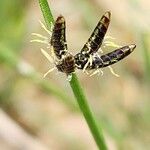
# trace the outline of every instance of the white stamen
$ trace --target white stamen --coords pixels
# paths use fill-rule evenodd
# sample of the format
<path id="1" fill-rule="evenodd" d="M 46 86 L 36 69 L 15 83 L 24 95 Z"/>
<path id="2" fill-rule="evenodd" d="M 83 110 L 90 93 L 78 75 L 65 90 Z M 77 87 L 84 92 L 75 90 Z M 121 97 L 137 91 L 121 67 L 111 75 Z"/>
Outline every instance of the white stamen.
<path id="1" fill-rule="evenodd" d="M 86 69 L 85 72 L 88 76 L 89 74 L 89 73 Z"/>
<path id="2" fill-rule="evenodd" d="M 110 39 L 114 40 L 115 38 L 111 36 L 108 35 L 104 37 L 104 41 L 106 39 Z"/>
<path id="3" fill-rule="evenodd" d="M 39 22 L 44 30 L 51 36 L 52 32 L 48 30 L 44 24 L 39 20 Z"/>
<path id="4" fill-rule="evenodd" d="M 35 40 L 30 40 L 30 42 L 36 42 L 40 43 L 49 44 L 48 42 L 44 40 L 34 39 Z"/>
<path id="5" fill-rule="evenodd" d="M 90 77 L 96 74 L 98 74 L 99 76 L 100 72 L 102 77 L 103 75 L 103 71 L 100 69 L 96 69 L 90 76 Z"/>
<path id="6" fill-rule="evenodd" d="M 99 73 L 100 75 L 100 72 L 102 77 L 104 73 L 103 73 L 102 69 L 99 69 Z"/>
<path id="7" fill-rule="evenodd" d="M 41 51 L 44 56 L 52 63 L 54 63 L 54 61 L 52 57 L 44 50 L 41 48 Z"/>
<path id="8" fill-rule="evenodd" d="M 117 74 L 116 74 L 111 66 L 108 66 L 108 67 L 113 75 L 117 77 L 121 77 Z"/>
<path id="9" fill-rule="evenodd" d="M 47 37 L 37 33 L 32 33 L 32 35 L 42 38 L 46 40 L 48 40 L 48 38 Z"/>
<path id="10" fill-rule="evenodd" d="M 115 42 L 108 41 L 104 41 L 105 46 L 108 46 L 118 48 L 120 47 L 120 45 L 113 43 Z"/>
<path id="11" fill-rule="evenodd" d="M 56 67 L 55 67 L 51 69 L 46 72 L 43 76 L 44 79 L 48 74 L 56 69 Z"/>
<path id="12" fill-rule="evenodd" d="M 83 72 L 85 72 L 85 71 L 89 64 L 90 64 L 91 67 L 92 63 L 92 59 L 93 61 L 91 54 L 90 57 L 85 65 L 83 69 Z"/>

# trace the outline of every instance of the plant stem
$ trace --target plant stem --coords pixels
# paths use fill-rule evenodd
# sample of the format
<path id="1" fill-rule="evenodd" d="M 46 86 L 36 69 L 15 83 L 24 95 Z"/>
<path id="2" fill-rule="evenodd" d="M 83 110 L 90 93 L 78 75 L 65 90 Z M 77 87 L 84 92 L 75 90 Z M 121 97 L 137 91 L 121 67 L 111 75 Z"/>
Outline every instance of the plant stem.
<path id="1" fill-rule="evenodd" d="M 81 87 L 78 79 L 75 73 L 72 73 L 72 81 L 71 79 L 70 84 L 72 88 L 74 94 L 76 98 L 80 108 L 85 118 L 85 119 L 87 122 L 93 136 L 99 148 L 99 149 L 104 150 L 106 150 L 107 149 L 104 139 L 102 132 L 100 129 L 100 125 L 98 129 L 98 127 L 96 123 L 96 120 L 95 120 L 93 115 L 88 104 L 87 100 Z"/>
<path id="2" fill-rule="evenodd" d="M 98 127 L 95 120 L 93 115 L 90 109 L 85 96 L 83 91 L 81 87 L 78 79 L 75 73 L 72 73 L 72 80 L 70 81 L 70 85 L 77 100 L 79 106 L 82 112 L 89 127 L 92 134 L 99 149 L 103 150 L 107 150 L 107 149 L 103 136 L 102 131 Z M 48 28 L 51 24 L 52 21 L 54 24 L 54 21 L 50 8 L 49 8 L 47 0 L 39 0 L 40 6 L 46 23 Z"/>
<path id="3" fill-rule="evenodd" d="M 39 0 L 40 7 L 44 18 L 46 24 L 48 29 L 52 28 L 51 27 L 51 22 L 54 23 L 54 19 L 49 6 L 47 0 Z"/>

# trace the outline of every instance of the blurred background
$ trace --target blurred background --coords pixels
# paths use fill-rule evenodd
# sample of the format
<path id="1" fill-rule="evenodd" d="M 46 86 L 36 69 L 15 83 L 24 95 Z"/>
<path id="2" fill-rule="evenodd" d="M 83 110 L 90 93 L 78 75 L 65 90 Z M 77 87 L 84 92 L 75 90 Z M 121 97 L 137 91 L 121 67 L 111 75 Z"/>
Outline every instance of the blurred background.
<path id="1" fill-rule="evenodd" d="M 56 71 L 52 72 L 44 79 L 42 78 L 44 73 L 53 66 L 45 58 L 40 52 L 40 48 L 46 48 L 46 44 L 36 43 L 32 43 L 29 41 L 36 38 L 30 34 L 33 32 L 39 33 L 48 37 L 49 36 L 41 27 L 39 20 L 44 22 L 40 8 L 37 0 L 4 0 L 0 2 L 0 150 L 46 150 L 50 149 L 55 150 L 96 150 L 97 148 L 92 136 L 75 100 L 68 82 L 65 75 Z M 60 13 L 66 18 L 67 32 L 67 39 L 69 50 L 74 54 L 80 51 L 83 45 L 89 37 L 104 12 L 109 10 L 112 14 L 111 21 L 107 34 L 115 38 L 112 41 L 120 45 L 127 45 L 132 43 L 136 43 L 137 47 L 134 52 L 125 59 L 112 66 L 116 73 L 120 74 L 119 78 L 113 76 L 108 68 L 103 69 L 105 75 L 101 76 L 96 75 L 91 77 L 77 70 L 77 74 L 85 91 L 89 103 L 98 121 L 102 126 L 104 134 L 109 150 L 150 150 L 150 27 L 150 2 L 145 0 L 72 0 L 48 0 L 55 19 Z M 104 49 L 104 53 L 112 50 L 115 48 L 109 47 Z"/>

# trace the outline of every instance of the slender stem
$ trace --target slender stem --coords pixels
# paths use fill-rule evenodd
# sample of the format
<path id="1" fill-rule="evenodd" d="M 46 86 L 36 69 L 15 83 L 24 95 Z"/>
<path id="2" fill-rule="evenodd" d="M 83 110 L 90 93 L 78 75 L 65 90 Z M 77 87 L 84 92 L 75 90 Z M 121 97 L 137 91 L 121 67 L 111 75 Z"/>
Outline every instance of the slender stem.
<path id="1" fill-rule="evenodd" d="M 99 149 L 103 150 L 107 150 L 107 149 L 102 132 L 98 127 L 95 120 L 93 115 L 91 111 L 87 102 L 87 100 L 81 87 L 78 79 L 75 73 L 72 73 L 72 80 L 70 81 L 70 85 L 77 100 L 79 106 L 82 112 L 89 127 L 92 134 Z M 54 22 L 54 20 L 50 9 L 48 5 L 47 0 L 39 0 L 40 5 L 45 21 L 47 25 L 48 22 L 48 27 L 50 26 L 50 22 Z"/>
<path id="2" fill-rule="evenodd" d="M 54 19 L 49 6 L 47 0 L 39 0 L 40 7 L 44 18 L 46 24 L 48 29 L 51 29 L 51 22 L 54 23 Z"/>
<path id="3" fill-rule="evenodd" d="M 76 75 L 76 74 L 73 73 L 72 76 L 72 81 L 71 79 L 70 84 L 72 88 L 74 94 L 76 98 L 80 108 L 85 118 L 85 119 L 87 122 L 93 136 L 99 148 L 99 149 L 103 150 L 107 150 L 107 149 L 104 139 L 102 132 L 100 128 L 100 124 L 99 127 L 99 129 L 96 123 L 96 120 L 95 120 L 93 115 L 88 104 L 87 100 L 81 87 L 78 79 Z"/>

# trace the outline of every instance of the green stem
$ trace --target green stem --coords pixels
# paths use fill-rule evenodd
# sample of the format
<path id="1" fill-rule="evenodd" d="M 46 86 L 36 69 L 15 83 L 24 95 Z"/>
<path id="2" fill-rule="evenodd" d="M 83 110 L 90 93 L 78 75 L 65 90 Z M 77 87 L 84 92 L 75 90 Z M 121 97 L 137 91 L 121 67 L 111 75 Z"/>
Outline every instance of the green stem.
<path id="1" fill-rule="evenodd" d="M 85 96 L 83 91 L 81 87 L 78 79 L 75 73 L 72 73 L 72 80 L 70 82 L 71 87 L 76 98 L 80 108 L 82 112 L 89 127 L 92 134 L 99 149 L 103 150 L 107 150 L 107 149 L 103 136 L 102 131 L 98 127 L 95 120 L 93 115 L 90 109 Z M 46 23 L 48 27 L 50 26 L 51 22 L 54 22 L 52 14 L 47 2 L 47 0 L 39 0 L 40 6 Z"/>
<path id="2" fill-rule="evenodd" d="M 78 79 L 75 73 L 73 73 L 72 76 L 72 81 L 71 79 L 70 84 L 72 88 L 74 94 L 76 98 L 80 108 L 85 118 L 85 119 L 87 122 L 93 136 L 99 148 L 99 149 L 103 150 L 107 150 L 107 149 L 104 139 L 102 132 L 100 129 L 100 125 L 98 129 L 98 127 L 95 120 L 93 115 L 88 104 L 87 100 L 81 87 Z"/>
<path id="3" fill-rule="evenodd" d="M 54 23 L 54 19 L 49 6 L 47 0 L 39 0 L 40 7 L 44 18 L 46 24 L 48 29 L 52 28 L 51 27 L 51 22 Z"/>

